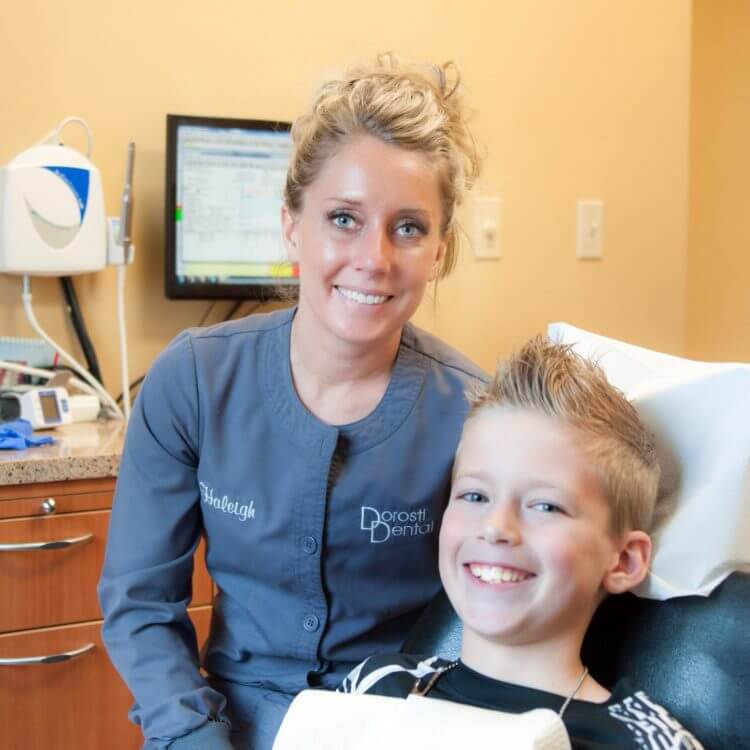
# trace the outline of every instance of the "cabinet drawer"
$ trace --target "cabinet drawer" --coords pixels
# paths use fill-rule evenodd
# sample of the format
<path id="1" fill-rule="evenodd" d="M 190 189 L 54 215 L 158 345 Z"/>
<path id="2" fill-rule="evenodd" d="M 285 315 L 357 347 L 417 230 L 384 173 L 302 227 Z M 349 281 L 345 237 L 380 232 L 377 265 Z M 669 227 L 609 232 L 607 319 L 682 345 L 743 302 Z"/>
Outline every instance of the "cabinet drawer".
<path id="1" fill-rule="evenodd" d="M 68 513 L 110 509 L 112 504 L 112 492 L 93 492 L 84 494 L 64 495 L 57 493 L 52 493 L 36 498 L 22 498 L 4 501 L 0 505 L 0 519 L 9 519 L 21 517 L 46 517 Z"/>
<path id="2" fill-rule="evenodd" d="M 2 730 L 1 747 L 29 750 L 85 750 L 97 748 L 112 750 L 136 750 L 143 744 L 140 729 L 128 721 L 127 714 L 132 704 L 130 693 L 111 665 L 100 638 L 100 622 L 0 636 L 0 658 L 20 658 L 63 653 L 94 643 L 94 649 L 77 657 L 59 663 L 24 666 L 0 666 L 0 726 Z M 210 606 L 190 610 L 200 645 L 206 639 L 210 621 Z"/>
<path id="3" fill-rule="evenodd" d="M 97 619 L 101 617 L 96 594 L 96 588 L 103 562 L 110 511 L 95 512 L 0 521 L 0 545 L 36 543 L 78 539 L 90 535 L 90 539 L 64 548 L 23 551 L 0 551 L 0 599 L 4 602 L 0 612 L 0 633 Z M 193 580 L 193 605 L 208 604 L 211 600 L 211 583 L 203 562 L 203 541 L 197 551 L 195 572 Z"/>
<path id="4" fill-rule="evenodd" d="M 50 515 L 53 506 L 55 514 L 111 509 L 114 486 L 114 479 L 100 479 L 97 480 L 73 481 L 27 485 L 0 487 L 0 519 L 34 516 L 44 517 Z"/>

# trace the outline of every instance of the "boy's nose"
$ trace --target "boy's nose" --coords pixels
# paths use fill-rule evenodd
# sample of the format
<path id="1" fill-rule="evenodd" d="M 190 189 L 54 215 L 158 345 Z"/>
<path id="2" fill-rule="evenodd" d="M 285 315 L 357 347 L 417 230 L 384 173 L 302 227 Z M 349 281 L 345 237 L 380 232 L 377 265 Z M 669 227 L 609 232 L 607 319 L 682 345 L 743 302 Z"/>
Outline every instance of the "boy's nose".
<path id="1" fill-rule="evenodd" d="M 365 232 L 356 244 L 353 260 L 355 266 L 358 270 L 362 270 L 372 273 L 386 273 L 390 270 L 392 255 L 392 244 L 386 228 L 372 227 L 369 231 Z"/>
<path id="2" fill-rule="evenodd" d="M 521 537 L 517 514 L 511 503 L 493 503 L 483 518 L 480 533 L 481 537 L 491 543 L 502 543 L 516 545 L 520 543 Z"/>

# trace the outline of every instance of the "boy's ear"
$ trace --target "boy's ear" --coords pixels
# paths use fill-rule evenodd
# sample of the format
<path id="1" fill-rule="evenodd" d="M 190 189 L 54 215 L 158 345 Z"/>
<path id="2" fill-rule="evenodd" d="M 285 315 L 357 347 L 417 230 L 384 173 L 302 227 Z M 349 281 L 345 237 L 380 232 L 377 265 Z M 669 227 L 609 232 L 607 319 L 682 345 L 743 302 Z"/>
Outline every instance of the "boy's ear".
<path id="1" fill-rule="evenodd" d="M 282 204 L 281 213 L 282 237 L 287 253 L 290 262 L 295 263 L 299 261 L 297 249 L 297 220 L 285 203 Z"/>
<path id="2" fill-rule="evenodd" d="M 619 554 L 611 567 L 606 573 L 602 582 L 602 586 L 607 593 L 616 594 L 623 593 L 636 587 L 644 580 L 648 572 L 651 555 L 652 544 L 649 535 L 642 531 L 628 531 L 622 539 Z"/>

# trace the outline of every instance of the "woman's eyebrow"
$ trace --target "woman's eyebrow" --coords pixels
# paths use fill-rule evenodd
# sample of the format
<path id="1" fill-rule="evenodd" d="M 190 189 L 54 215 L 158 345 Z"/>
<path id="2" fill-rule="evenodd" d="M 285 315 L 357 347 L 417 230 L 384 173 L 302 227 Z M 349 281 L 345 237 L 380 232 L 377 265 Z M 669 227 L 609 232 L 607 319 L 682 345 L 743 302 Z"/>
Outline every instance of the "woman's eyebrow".
<path id="1" fill-rule="evenodd" d="M 357 206 L 362 205 L 362 200 L 354 197 L 344 196 L 329 196 L 324 198 L 325 201 L 336 203 L 345 203 L 351 205 Z"/>
<path id="2" fill-rule="evenodd" d="M 335 196 L 326 196 L 323 200 L 328 202 L 340 204 L 346 204 L 352 206 L 358 207 L 363 205 L 364 201 L 356 197 L 343 195 Z M 426 208 L 422 208 L 417 206 L 406 206 L 398 209 L 393 213 L 401 215 L 406 214 L 416 214 L 427 218 L 432 216 L 432 211 Z"/>

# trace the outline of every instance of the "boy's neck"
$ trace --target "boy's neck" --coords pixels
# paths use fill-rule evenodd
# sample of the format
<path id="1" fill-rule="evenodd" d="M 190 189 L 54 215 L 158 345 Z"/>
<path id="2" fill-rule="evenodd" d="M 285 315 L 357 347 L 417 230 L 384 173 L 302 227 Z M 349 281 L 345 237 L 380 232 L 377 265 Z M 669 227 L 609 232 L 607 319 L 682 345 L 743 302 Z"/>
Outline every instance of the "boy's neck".
<path id="1" fill-rule="evenodd" d="M 499 644 L 465 628 L 462 640 L 461 661 L 472 670 L 490 678 L 509 683 L 532 688 L 567 697 L 574 690 L 584 668 L 580 658 L 581 639 L 568 637 L 524 644 Z M 595 702 L 605 701 L 609 696 L 608 691 L 589 677 L 582 686 L 576 697 Z"/>

